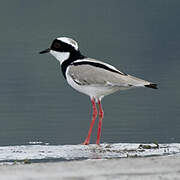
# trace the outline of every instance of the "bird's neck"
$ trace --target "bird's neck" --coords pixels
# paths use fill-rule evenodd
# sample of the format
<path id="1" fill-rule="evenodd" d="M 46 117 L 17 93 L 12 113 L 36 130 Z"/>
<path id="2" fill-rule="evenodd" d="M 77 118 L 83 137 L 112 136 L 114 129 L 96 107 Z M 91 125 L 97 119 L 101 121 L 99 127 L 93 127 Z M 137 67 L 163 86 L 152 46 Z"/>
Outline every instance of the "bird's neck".
<path id="1" fill-rule="evenodd" d="M 51 50 L 50 52 L 60 63 L 61 64 L 65 61 L 70 57 L 70 53 L 68 52 L 59 52 Z"/>
<path id="2" fill-rule="evenodd" d="M 80 52 L 80 51 L 65 52 L 59 52 L 52 50 L 50 52 L 60 63 L 61 64 L 65 62 L 66 61 L 68 61 L 69 64 L 78 59 L 82 59 L 86 56 L 83 56 Z"/>
<path id="3" fill-rule="evenodd" d="M 61 67 L 62 71 L 64 77 L 66 78 L 66 71 L 68 66 L 73 62 L 77 60 L 85 58 L 85 56 L 84 56 L 79 52 L 81 51 L 73 51 L 75 52 L 71 52 L 68 58 L 61 63 Z"/>

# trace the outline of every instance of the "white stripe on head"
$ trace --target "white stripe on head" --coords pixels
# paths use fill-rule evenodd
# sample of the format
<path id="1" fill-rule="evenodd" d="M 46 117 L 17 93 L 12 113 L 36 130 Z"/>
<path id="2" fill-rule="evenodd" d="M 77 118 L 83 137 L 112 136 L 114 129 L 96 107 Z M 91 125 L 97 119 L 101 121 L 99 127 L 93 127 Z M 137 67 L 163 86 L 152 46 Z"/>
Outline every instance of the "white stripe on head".
<path id="1" fill-rule="evenodd" d="M 74 50 L 78 50 L 78 43 L 74 40 L 70 38 L 64 37 L 58 37 L 57 40 L 59 40 L 71 45 L 72 46 L 76 49 Z"/>

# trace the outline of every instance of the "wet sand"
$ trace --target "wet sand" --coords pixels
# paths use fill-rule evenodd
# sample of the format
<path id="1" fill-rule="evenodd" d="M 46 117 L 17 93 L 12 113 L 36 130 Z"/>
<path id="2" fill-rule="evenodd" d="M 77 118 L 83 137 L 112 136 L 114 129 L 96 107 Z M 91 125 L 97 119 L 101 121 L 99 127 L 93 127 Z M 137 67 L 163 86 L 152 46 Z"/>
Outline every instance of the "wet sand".
<path id="1" fill-rule="evenodd" d="M 49 180 L 57 180 L 61 179 L 66 180 L 117 180 L 140 180 L 138 179 L 147 180 L 163 180 L 161 179 L 170 180 L 176 180 L 180 179 L 180 155 L 172 155 L 168 156 L 147 157 L 129 158 L 124 158 L 104 160 L 99 159 L 93 160 L 72 161 L 49 163 L 40 163 L 9 165 L 0 165 L 0 179 L 3 180 Z"/>

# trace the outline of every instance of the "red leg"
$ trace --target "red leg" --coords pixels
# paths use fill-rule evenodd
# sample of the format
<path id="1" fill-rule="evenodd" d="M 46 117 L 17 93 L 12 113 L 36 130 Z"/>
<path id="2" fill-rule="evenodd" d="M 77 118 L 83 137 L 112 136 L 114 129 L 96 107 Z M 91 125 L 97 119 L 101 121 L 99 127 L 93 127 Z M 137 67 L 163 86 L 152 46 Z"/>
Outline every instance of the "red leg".
<path id="1" fill-rule="evenodd" d="M 104 115 L 104 113 L 102 107 L 101 102 L 102 101 L 98 100 L 99 110 L 99 117 L 98 130 L 96 144 L 98 144 L 99 146 L 100 142 L 101 130 L 102 126 L 102 122 Z"/>
<path id="2" fill-rule="evenodd" d="M 91 99 L 93 110 L 93 112 L 92 121 L 90 125 L 89 132 L 88 130 L 88 135 L 83 144 L 86 145 L 88 145 L 90 140 L 92 129 L 95 122 L 95 120 L 97 116 L 97 112 L 96 103 L 94 98 Z"/>

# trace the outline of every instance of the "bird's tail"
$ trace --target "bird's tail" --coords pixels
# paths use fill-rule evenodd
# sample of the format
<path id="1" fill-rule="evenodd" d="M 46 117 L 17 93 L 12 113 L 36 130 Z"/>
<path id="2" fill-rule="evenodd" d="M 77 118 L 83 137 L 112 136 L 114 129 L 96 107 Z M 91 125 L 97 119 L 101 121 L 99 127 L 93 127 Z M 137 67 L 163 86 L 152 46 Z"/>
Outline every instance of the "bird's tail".
<path id="1" fill-rule="evenodd" d="M 129 83 L 129 85 L 131 85 L 135 87 L 146 87 L 156 89 L 158 89 L 157 84 L 151 82 L 138 78 L 137 78 L 133 76 L 129 75 L 127 76 Z"/>
<path id="2" fill-rule="evenodd" d="M 147 84 L 149 85 L 144 85 L 144 86 L 149 88 L 158 89 L 157 84 L 151 83 Z"/>

